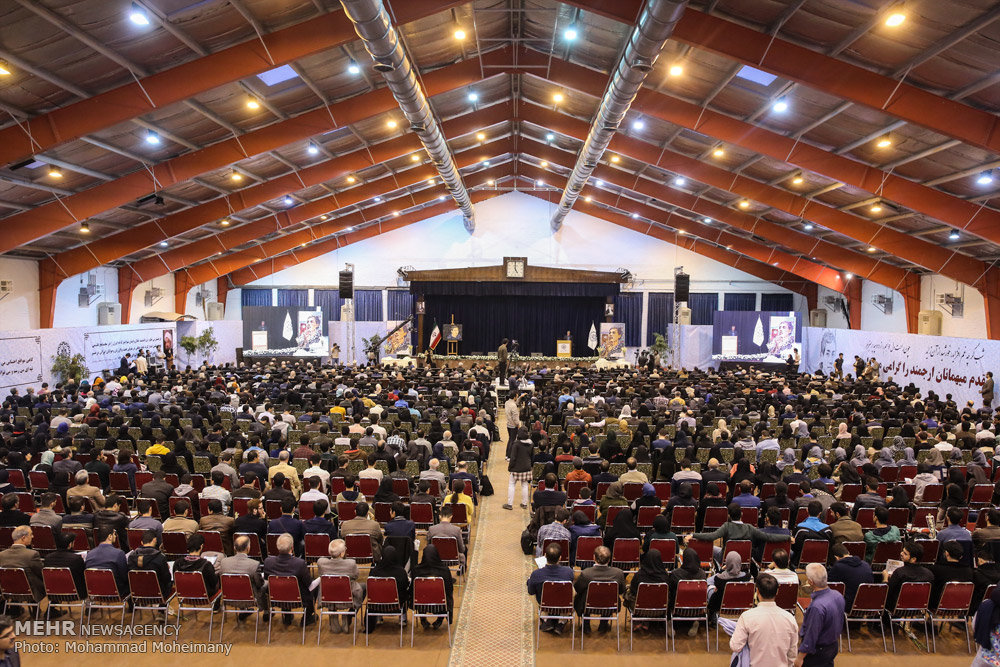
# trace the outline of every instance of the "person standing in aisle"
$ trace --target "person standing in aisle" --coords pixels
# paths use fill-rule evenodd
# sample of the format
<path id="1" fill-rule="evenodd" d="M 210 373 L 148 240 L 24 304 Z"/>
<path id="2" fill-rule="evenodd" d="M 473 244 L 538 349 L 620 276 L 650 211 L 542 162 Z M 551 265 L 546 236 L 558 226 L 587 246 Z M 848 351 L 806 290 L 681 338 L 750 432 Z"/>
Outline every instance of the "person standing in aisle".
<path id="1" fill-rule="evenodd" d="M 497 352 L 497 372 L 501 388 L 506 383 L 508 370 L 509 355 L 507 346 L 508 342 L 508 338 L 503 338 Z"/>

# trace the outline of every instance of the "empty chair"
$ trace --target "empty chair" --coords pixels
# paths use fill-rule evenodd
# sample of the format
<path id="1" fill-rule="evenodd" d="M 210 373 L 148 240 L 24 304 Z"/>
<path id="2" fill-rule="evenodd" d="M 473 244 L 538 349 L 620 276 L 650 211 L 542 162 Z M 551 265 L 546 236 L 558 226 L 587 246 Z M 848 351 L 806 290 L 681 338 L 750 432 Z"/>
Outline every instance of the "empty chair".
<path id="1" fill-rule="evenodd" d="M 639 539 L 634 538 L 617 538 L 614 543 L 612 553 L 612 565 L 621 569 L 627 573 L 637 570 L 639 564 L 641 547 Z"/>
<path id="2" fill-rule="evenodd" d="M 89 602 L 87 606 L 87 623 L 90 624 L 93 609 L 121 609 L 122 614 L 120 623 L 124 623 L 125 614 L 130 601 L 130 594 L 123 595 L 119 592 L 112 570 L 89 568 L 84 572 Z M 4 582 L 2 569 L 0 569 L 0 589 L 4 590 L 5 597 L 7 597 L 7 587 Z"/>
<path id="3" fill-rule="evenodd" d="M 71 572 L 69 568 L 61 567 L 55 568 L 46 566 L 42 571 L 43 582 L 48 604 L 46 612 L 46 620 L 49 620 L 51 610 L 56 607 L 71 607 L 78 606 L 80 610 L 80 626 L 83 622 L 84 609 L 86 605 L 86 595 L 81 596 L 77 588 Z"/>
<path id="4" fill-rule="evenodd" d="M 284 576 L 270 575 L 268 579 L 268 602 L 269 606 L 268 629 L 268 645 L 270 642 L 272 621 L 279 612 L 288 614 L 298 609 L 302 610 L 303 614 L 302 623 L 302 644 L 304 644 L 306 623 L 308 614 L 305 605 L 310 604 L 303 601 L 297 578 L 293 576 Z"/>
<path id="5" fill-rule="evenodd" d="M 858 586 L 853 602 L 849 608 L 845 610 L 845 627 L 847 634 L 848 650 L 852 652 L 850 629 L 850 623 L 878 623 L 881 631 L 884 651 L 886 650 L 885 631 L 882 618 L 887 596 L 888 586 L 884 584 L 865 583 Z"/>
<path id="6" fill-rule="evenodd" d="M 728 582 L 723 590 L 721 604 L 718 614 L 720 618 L 727 618 L 736 619 L 745 611 L 753 606 L 755 587 L 754 582 Z M 716 650 L 719 650 L 719 628 L 716 624 Z"/>
<path id="7" fill-rule="evenodd" d="M 175 594 L 171 593 L 168 598 L 161 589 L 160 583 L 155 571 L 151 570 L 129 570 L 128 575 L 130 594 L 133 601 L 131 623 L 135 624 L 135 615 L 137 611 L 149 610 L 154 613 L 163 612 L 163 624 L 166 625 L 168 620 L 168 605 L 175 598 Z"/>

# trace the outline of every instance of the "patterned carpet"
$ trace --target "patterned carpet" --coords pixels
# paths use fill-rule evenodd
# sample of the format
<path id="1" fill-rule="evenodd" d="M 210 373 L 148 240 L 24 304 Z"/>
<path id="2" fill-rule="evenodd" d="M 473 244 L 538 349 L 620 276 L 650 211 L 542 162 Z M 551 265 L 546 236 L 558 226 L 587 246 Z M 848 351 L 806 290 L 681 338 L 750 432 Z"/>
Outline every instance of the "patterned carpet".
<path id="1" fill-rule="evenodd" d="M 516 498 L 514 511 L 503 510 L 507 489 L 507 473 L 503 450 L 505 442 L 494 443 L 491 459 L 486 468 L 497 495 L 482 499 L 476 529 L 476 541 L 470 565 L 470 573 L 457 621 L 450 663 L 452 667 L 464 665 L 489 666 L 494 665 L 534 667 L 534 600 L 526 594 L 525 582 L 533 569 L 533 562 L 521 552 L 517 539 L 529 519 L 528 511 L 517 506 L 521 498 Z M 501 413 L 500 433 L 507 433 Z"/>

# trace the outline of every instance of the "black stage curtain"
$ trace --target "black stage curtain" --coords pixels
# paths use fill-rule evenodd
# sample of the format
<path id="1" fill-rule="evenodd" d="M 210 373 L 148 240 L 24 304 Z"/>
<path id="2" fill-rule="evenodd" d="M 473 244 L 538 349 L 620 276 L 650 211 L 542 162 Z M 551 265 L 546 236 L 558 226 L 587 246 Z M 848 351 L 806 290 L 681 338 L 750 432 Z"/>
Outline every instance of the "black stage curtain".
<path id="1" fill-rule="evenodd" d="M 519 341 L 519 352 L 523 357 L 537 351 L 546 356 L 554 356 L 556 352 L 556 340 L 564 338 L 567 329 L 572 335 L 574 356 L 589 356 L 595 353 L 586 346 L 591 324 L 595 325 L 599 331 L 604 311 L 605 296 L 507 296 L 495 295 L 473 296 L 466 294 L 453 295 L 425 293 L 426 312 L 425 335 L 428 339 L 435 320 L 443 327 L 454 316 L 455 323 L 463 325 L 463 341 L 459 343 L 459 354 L 485 353 L 494 352 L 504 337 Z M 438 354 L 443 354 L 447 346 L 443 341 L 437 348 Z M 478 283 L 482 285 L 501 285 L 505 283 Z M 456 283 L 466 288 L 470 284 Z"/>
<path id="2" fill-rule="evenodd" d="M 580 283 L 504 281 L 492 282 L 430 281 L 415 281 L 410 283 L 410 292 L 419 295 L 446 295 L 472 297 L 495 295 L 502 296 L 583 297 L 597 297 L 616 296 L 619 292 L 619 283 Z"/>

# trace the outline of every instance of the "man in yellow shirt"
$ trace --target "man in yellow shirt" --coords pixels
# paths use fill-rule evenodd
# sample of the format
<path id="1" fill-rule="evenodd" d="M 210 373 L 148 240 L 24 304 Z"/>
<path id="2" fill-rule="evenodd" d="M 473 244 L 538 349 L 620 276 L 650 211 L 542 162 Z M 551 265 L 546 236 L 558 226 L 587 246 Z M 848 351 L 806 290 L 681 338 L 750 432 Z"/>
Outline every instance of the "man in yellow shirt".
<path id="1" fill-rule="evenodd" d="M 280 472 L 291 482 L 292 491 L 296 499 L 301 495 L 301 482 L 297 471 L 293 466 L 289 465 L 289 452 L 283 449 L 278 456 L 278 463 L 268 468 L 268 483 L 271 484 L 274 475 Z"/>

